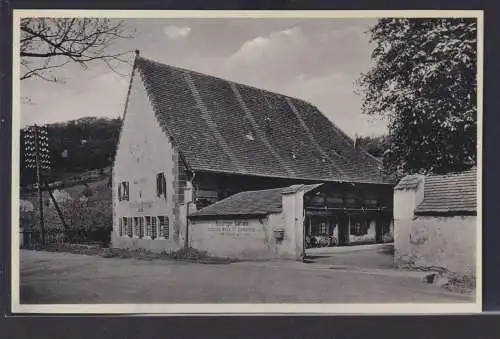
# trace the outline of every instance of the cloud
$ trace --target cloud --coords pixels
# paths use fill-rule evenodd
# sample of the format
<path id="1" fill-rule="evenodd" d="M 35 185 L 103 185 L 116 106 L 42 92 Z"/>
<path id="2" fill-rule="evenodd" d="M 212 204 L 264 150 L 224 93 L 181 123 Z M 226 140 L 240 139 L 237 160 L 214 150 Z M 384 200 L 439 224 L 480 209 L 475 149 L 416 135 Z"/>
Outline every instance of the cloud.
<path id="1" fill-rule="evenodd" d="M 190 34 L 191 30 L 191 28 L 187 26 L 186 26 L 169 25 L 164 27 L 163 32 L 169 39 L 174 40 L 185 38 Z"/>
<path id="2" fill-rule="evenodd" d="M 292 52 L 303 44 L 305 37 L 300 27 L 296 26 L 285 30 L 271 32 L 268 36 L 259 36 L 243 43 L 239 49 L 229 58 L 230 62 L 235 63 L 243 63 L 247 65 L 255 64 L 263 60 L 270 62 L 276 60 L 276 58 L 283 56 L 283 50 L 290 52 Z"/>

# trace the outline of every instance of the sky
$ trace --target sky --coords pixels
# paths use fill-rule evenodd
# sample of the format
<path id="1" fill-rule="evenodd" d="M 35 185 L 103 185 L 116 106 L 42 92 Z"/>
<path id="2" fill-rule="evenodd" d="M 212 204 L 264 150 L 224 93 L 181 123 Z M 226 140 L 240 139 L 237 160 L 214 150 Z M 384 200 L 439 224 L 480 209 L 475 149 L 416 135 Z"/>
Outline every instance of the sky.
<path id="1" fill-rule="evenodd" d="M 373 48 L 366 33 L 374 19 L 164 19 L 126 19 L 123 26 L 130 32 L 135 31 L 134 39 L 119 40 L 110 48 L 114 51 L 130 51 L 127 56 L 131 64 L 121 64 L 117 70 L 121 75 L 115 73 L 102 63 L 93 62 L 86 70 L 75 64 L 69 64 L 57 72 L 61 83 L 50 83 L 37 78 L 32 78 L 21 81 L 21 96 L 30 98 L 28 103 L 23 100 L 21 107 L 21 125 L 53 123 L 91 116 L 114 117 L 122 116 L 125 102 L 134 50 L 139 49 L 141 56 L 171 65 L 186 68 L 306 100 L 316 106 L 332 121 L 349 135 L 356 136 L 380 135 L 386 132 L 386 122 L 361 114 L 361 97 L 354 93 L 354 82 L 369 68 L 371 61 L 370 55 Z"/>

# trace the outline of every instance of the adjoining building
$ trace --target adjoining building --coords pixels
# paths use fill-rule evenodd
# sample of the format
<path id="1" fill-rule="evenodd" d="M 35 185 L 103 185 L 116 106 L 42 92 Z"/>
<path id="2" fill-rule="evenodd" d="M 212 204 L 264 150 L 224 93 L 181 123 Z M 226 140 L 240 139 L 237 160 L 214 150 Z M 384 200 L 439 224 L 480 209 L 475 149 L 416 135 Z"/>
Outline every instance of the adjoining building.
<path id="1" fill-rule="evenodd" d="M 393 232 L 392 217 L 392 190 L 389 186 L 386 190 L 376 191 L 372 187 L 363 185 L 327 183 L 328 184 L 294 185 L 283 188 L 241 192 L 190 214 L 190 235 L 189 242 L 192 247 L 209 252 L 214 255 L 248 259 L 271 258 L 303 258 L 308 247 L 321 246 L 353 245 L 367 243 L 378 243 L 392 241 Z M 313 244 L 312 239 L 318 239 Z"/>
<path id="2" fill-rule="evenodd" d="M 443 269 L 460 275 L 469 276 L 475 275 L 477 249 L 476 244 L 478 226 L 477 213 L 477 168 L 467 171 L 445 175 L 413 175 L 403 178 L 396 186 L 394 192 L 394 218 L 395 228 L 394 232 L 395 260 L 398 265 L 420 268 L 430 268 Z"/>
<path id="3" fill-rule="evenodd" d="M 322 196 L 329 203 L 342 208 L 340 201 L 350 201 L 364 211 L 356 201 L 365 199 L 357 189 L 344 196 L 333 187 L 364 187 L 374 201 L 392 187 L 390 180 L 384 176 L 379 161 L 360 148 L 314 106 L 302 100 L 146 59 L 136 54 L 126 101 L 122 127 L 113 169 L 113 224 L 112 247 L 143 248 L 155 251 L 172 250 L 189 245 L 189 214 L 240 192 L 283 188 L 298 184 L 307 185 L 330 182 L 333 191 Z M 324 203 L 321 211 L 312 207 L 307 214 L 306 224 L 310 236 L 322 236 L 326 228 L 330 229 L 333 222 L 327 220 Z M 319 204 L 319 197 L 315 197 L 310 205 Z M 392 198 L 385 208 L 392 211 Z"/>

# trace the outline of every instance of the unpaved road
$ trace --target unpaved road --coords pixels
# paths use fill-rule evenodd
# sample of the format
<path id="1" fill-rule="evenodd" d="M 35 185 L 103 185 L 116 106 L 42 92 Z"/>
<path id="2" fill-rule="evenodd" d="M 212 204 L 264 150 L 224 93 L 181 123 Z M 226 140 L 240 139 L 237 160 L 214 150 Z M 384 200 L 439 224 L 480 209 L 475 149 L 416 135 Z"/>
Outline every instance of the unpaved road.
<path id="1" fill-rule="evenodd" d="M 452 302 L 472 302 L 474 297 L 449 292 L 436 286 L 422 283 L 415 275 L 393 274 L 374 274 L 352 270 L 315 268 L 314 265 L 292 262 L 237 263 L 214 265 L 189 263 L 163 260 L 147 261 L 132 259 L 109 258 L 63 253 L 56 253 L 29 251 L 21 250 L 20 304 L 131 303 L 345 303 Z"/>

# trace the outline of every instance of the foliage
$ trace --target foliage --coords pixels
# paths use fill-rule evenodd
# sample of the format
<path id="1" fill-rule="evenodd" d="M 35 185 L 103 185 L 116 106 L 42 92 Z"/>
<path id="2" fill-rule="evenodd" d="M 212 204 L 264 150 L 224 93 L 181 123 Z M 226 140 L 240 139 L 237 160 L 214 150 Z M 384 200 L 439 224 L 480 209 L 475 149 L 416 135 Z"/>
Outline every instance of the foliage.
<path id="1" fill-rule="evenodd" d="M 92 196 L 93 194 L 93 192 L 91 188 L 87 185 L 85 185 L 85 188 L 82 194 L 83 194 L 84 197 L 88 198 Z"/>
<path id="2" fill-rule="evenodd" d="M 62 18 L 34 17 L 21 19 L 20 28 L 21 33 L 20 48 L 21 65 L 23 69 L 21 80 L 36 77 L 47 81 L 56 82 L 60 80 L 53 74 L 53 70 L 62 67 L 71 62 L 76 63 L 86 68 L 89 62 L 100 61 L 107 65 L 111 70 L 116 71 L 117 64 L 128 62 L 122 57 L 126 52 L 111 52 L 110 47 L 117 39 L 129 39 L 133 37 L 132 33 L 125 30 L 121 21 L 116 21 L 105 18 Z"/>
<path id="3" fill-rule="evenodd" d="M 100 170 L 111 165 L 115 154 L 117 144 L 121 126 L 121 119 L 117 118 L 115 119 L 97 118 L 91 117 L 66 122 L 47 125 L 50 157 L 52 169 L 50 173 L 46 173 L 54 180 L 65 174 L 73 172 L 80 172 L 97 169 Z M 35 178 L 33 169 L 24 168 L 24 152 L 21 151 L 21 185 L 24 186 L 34 183 Z M 20 134 L 20 142 L 21 150 L 24 149 L 24 128 Z"/>
<path id="4" fill-rule="evenodd" d="M 102 243 L 105 247 L 110 241 L 110 237 L 112 229 L 112 221 L 111 192 L 105 184 L 106 180 L 102 180 L 101 182 L 94 185 L 92 196 L 87 197 L 83 194 L 86 189 L 83 185 L 78 191 L 74 193 L 71 199 L 63 199 L 57 203 L 63 214 L 64 219 L 70 231 L 65 231 L 65 235 L 68 241 L 73 242 L 83 242 L 94 241 Z M 43 202 L 51 202 L 44 205 L 44 223 L 46 232 L 63 232 L 64 228 L 54 205 L 50 200 L 48 193 L 44 190 L 43 195 Z M 40 228 L 39 208 L 38 204 L 34 204 L 35 210 L 32 212 L 20 211 L 21 225 L 30 230 L 39 232 Z M 33 195 L 31 199 L 36 200 L 36 195 Z"/>
<path id="5" fill-rule="evenodd" d="M 461 19 L 441 18 L 431 19 L 417 18 L 405 19 L 381 19 L 370 30 L 371 40 L 375 45 L 372 55 L 373 63 L 371 69 L 359 79 L 357 91 L 363 95 L 362 111 L 367 114 L 381 116 L 387 119 L 389 126 L 390 147 L 385 156 L 386 163 L 391 170 L 402 172 L 444 172 L 464 170 L 476 163 L 477 96 L 476 71 L 477 25 L 475 19 Z"/>
<path id="6" fill-rule="evenodd" d="M 384 136 L 375 136 L 359 137 L 357 140 L 360 146 L 373 156 L 377 158 L 383 158 L 384 154 L 390 147 L 389 140 L 388 136 L 382 135 Z"/>

